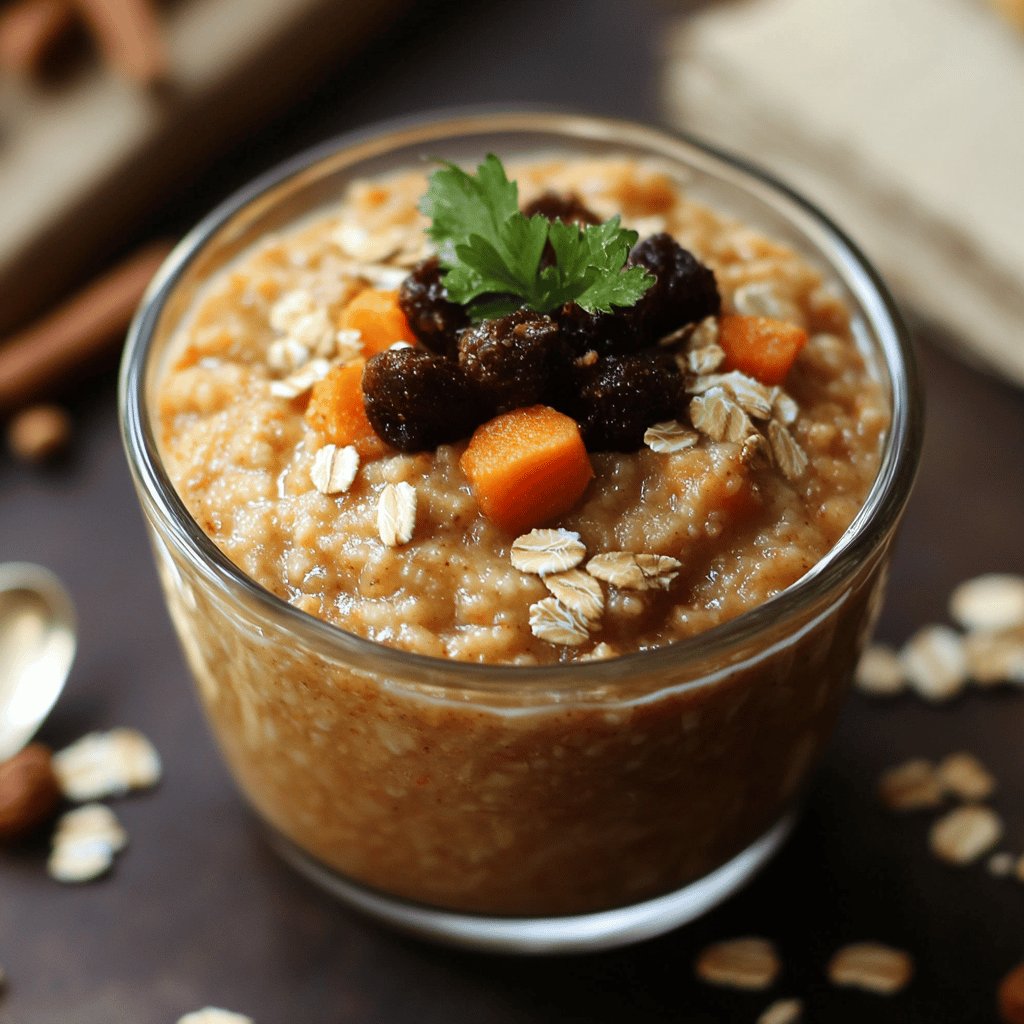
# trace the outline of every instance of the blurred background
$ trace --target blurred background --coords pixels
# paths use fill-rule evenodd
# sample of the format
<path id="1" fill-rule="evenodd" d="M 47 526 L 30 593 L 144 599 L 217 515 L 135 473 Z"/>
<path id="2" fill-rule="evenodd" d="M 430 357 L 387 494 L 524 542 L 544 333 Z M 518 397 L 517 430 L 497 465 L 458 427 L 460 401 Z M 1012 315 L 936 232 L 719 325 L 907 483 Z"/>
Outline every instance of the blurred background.
<path id="1" fill-rule="evenodd" d="M 885 273 L 914 326 L 929 397 L 928 438 L 918 487 L 897 553 L 880 636 L 898 645 L 923 623 L 946 620 L 945 597 L 959 580 L 987 571 L 1022 572 L 1024 398 L 1024 2 L 1017 0 L 577 0 L 172 0 L 7 0 L 0 4 L 0 406 L 7 442 L 0 458 L 0 559 L 41 561 L 65 579 L 81 612 L 80 654 L 66 692 L 41 737 L 58 747 L 91 729 L 130 723 L 153 737 L 167 764 L 162 790 L 123 808 L 133 847 L 107 882 L 68 891 L 46 878 L 38 848 L 0 853 L 0 960 L 12 981 L 0 1004 L 0 1024 L 157 1024 L 208 1002 L 250 1012 L 258 1022 L 411 1021 L 754 1021 L 767 999 L 698 986 L 688 967 L 703 942 L 736 934 L 769 934 L 785 947 L 785 994 L 805 997 L 808 1021 L 993 1021 L 997 979 L 1024 956 L 1024 886 L 938 865 L 926 855 L 926 821 L 892 821 L 873 802 L 876 775 L 896 760 L 973 749 L 996 774 L 1010 849 L 1024 849 L 1023 694 L 972 694 L 938 709 L 906 697 L 884 705 L 853 697 L 801 825 L 781 856 L 753 886 L 697 925 L 630 951 L 541 964 L 434 951 L 383 932 L 330 903 L 276 862 L 237 802 L 202 724 L 159 596 L 117 435 L 113 371 L 129 315 L 167 246 L 237 187 L 305 147 L 380 120 L 465 104 L 550 105 L 682 128 L 771 169 L 834 216 Z M 914 986 L 896 1000 L 828 989 L 822 967 L 837 944 L 866 938 L 909 948 L 920 962 Z"/>

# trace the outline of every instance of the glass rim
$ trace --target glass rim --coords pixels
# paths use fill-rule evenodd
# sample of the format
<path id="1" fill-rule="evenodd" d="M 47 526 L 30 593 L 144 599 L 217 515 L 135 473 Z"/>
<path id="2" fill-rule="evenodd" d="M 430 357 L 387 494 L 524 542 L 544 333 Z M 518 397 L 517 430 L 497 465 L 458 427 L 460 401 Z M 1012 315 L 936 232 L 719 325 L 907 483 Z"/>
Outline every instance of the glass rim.
<path id="1" fill-rule="evenodd" d="M 705 661 L 750 643 L 760 634 L 811 609 L 817 600 L 849 581 L 896 526 L 916 474 L 923 436 L 923 403 L 917 366 L 905 321 L 881 277 L 853 241 L 821 210 L 763 169 L 688 134 L 624 120 L 549 108 L 473 108 L 430 112 L 376 123 L 323 141 L 271 169 L 221 202 L 180 241 L 151 281 L 129 329 L 119 379 L 119 419 L 130 470 L 145 511 L 156 516 L 166 537 L 210 583 L 240 594 L 299 637 L 364 670 L 456 691 L 468 689 L 584 691 L 591 685 L 613 685 L 640 672 L 655 675 Z M 805 230 L 811 224 L 830 244 L 830 267 L 843 266 L 862 285 L 856 296 L 878 339 L 890 385 L 891 416 L 879 468 L 862 507 L 834 546 L 802 577 L 770 599 L 713 628 L 662 646 L 602 660 L 530 666 L 481 663 L 424 655 L 381 644 L 303 612 L 252 579 L 217 547 L 192 518 L 165 471 L 148 413 L 145 386 L 152 343 L 165 305 L 189 266 L 216 235 L 257 200 L 272 205 L 274 194 L 315 171 L 319 177 L 412 144 L 504 134 L 550 134 L 553 142 L 596 141 L 657 147 L 658 156 L 730 179 L 744 191 L 766 190 L 784 219 Z M 686 682 L 698 686 L 710 681 L 706 675 Z"/>

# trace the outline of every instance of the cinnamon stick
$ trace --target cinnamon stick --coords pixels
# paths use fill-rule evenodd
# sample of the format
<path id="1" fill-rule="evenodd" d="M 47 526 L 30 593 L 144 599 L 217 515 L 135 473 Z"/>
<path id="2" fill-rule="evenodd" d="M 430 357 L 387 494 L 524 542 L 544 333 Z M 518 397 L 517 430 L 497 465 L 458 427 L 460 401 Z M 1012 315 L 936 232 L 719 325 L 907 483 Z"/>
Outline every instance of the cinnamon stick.
<path id="1" fill-rule="evenodd" d="M 167 50 L 157 14 L 150 0 L 74 0 L 95 38 L 108 64 L 131 82 L 145 86 L 151 86 L 166 79 L 169 67 Z"/>
<path id="2" fill-rule="evenodd" d="M 54 44 L 74 23 L 75 12 L 69 0 L 17 0 L 19 1 L 0 10 L 0 68 L 19 75 L 34 75 L 40 71 Z"/>
<path id="3" fill-rule="evenodd" d="M 7 413 L 53 391 L 76 370 L 114 351 L 119 347 L 136 308 L 149 282 L 171 249 L 170 242 L 156 242 L 143 248 L 87 286 L 37 322 L 0 344 L 0 414 Z"/>

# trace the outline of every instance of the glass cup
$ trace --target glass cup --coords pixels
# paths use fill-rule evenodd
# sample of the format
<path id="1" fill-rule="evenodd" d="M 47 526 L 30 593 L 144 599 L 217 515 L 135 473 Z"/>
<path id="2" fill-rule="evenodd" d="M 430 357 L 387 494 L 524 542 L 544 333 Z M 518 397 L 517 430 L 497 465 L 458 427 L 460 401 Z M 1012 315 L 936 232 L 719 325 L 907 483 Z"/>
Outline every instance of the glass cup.
<path id="1" fill-rule="evenodd" d="M 577 951 L 615 946 L 661 933 L 708 910 L 742 885 L 783 842 L 811 772 L 828 741 L 846 686 L 879 607 L 889 546 L 909 493 L 921 444 L 922 405 L 906 330 L 880 278 L 849 240 L 815 208 L 758 170 L 691 140 L 635 124 L 567 114 L 485 112 L 388 126 L 321 145 L 255 182 L 212 213 L 177 247 L 150 288 L 128 338 L 120 389 L 125 446 L 172 618 L 217 742 L 239 786 L 288 861 L 340 898 L 385 922 L 422 936 L 476 948 L 520 952 Z M 153 426 L 156 387 L 171 338 L 205 281 L 255 242 L 340 198 L 350 182 L 438 157 L 475 163 L 490 151 L 509 158 L 553 151 L 569 155 L 623 154 L 660 161 L 686 175 L 688 194 L 791 246 L 823 271 L 850 307 L 856 341 L 892 405 L 879 471 L 865 503 L 834 549 L 797 582 L 764 604 L 710 631 L 666 647 L 605 661 L 541 667 L 488 666 L 430 658 L 379 645 L 311 617 L 268 592 L 228 561 L 188 513 L 164 469 Z"/>

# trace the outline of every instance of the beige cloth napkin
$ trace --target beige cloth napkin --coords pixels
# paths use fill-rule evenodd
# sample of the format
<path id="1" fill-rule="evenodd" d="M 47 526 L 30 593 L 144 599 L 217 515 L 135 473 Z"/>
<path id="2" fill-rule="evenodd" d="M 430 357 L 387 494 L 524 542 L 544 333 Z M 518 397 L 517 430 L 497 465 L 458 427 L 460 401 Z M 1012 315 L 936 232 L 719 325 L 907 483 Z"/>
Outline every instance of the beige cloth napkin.
<path id="1" fill-rule="evenodd" d="M 665 99 L 678 125 L 768 167 L 830 213 L 865 250 L 900 296 L 945 326 L 968 355 L 1024 386 L 1024 36 L 982 0 L 739 0 L 715 5 L 684 21 L 670 41 Z"/>

